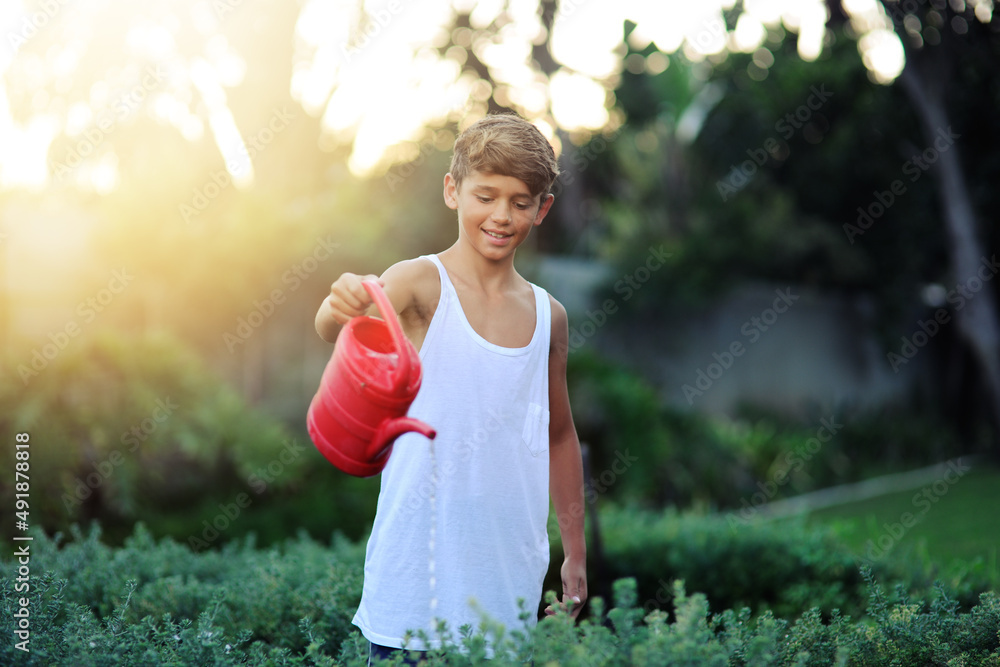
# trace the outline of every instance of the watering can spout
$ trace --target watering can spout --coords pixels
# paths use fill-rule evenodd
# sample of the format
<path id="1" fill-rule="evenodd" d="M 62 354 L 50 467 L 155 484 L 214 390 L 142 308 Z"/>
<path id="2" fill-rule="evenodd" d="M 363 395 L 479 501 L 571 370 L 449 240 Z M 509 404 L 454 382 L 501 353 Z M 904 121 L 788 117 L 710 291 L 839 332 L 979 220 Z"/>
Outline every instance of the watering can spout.
<path id="1" fill-rule="evenodd" d="M 436 430 L 422 421 L 405 416 L 396 418 L 384 420 L 376 431 L 368 447 L 367 454 L 370 458 L 374 459 L 384 450 L 393 444 L 398 437 L 408 432 L 417 432 L 430 439 L 436 438 Z"/>

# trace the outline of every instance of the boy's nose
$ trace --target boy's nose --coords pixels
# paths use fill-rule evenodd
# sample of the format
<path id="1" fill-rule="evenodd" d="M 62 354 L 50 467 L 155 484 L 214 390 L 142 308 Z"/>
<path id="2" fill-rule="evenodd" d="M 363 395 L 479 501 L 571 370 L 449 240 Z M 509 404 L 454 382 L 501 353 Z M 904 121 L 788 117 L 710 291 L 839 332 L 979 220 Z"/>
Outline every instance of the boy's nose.
<path id="1" fill-rule="evenodd" d="M 501 205 L 495 206 L 492 216 L 493 220 L 499 222 L 506 222 L 510 220 L 510 216 L 509 211 L 507 206 Z"/>

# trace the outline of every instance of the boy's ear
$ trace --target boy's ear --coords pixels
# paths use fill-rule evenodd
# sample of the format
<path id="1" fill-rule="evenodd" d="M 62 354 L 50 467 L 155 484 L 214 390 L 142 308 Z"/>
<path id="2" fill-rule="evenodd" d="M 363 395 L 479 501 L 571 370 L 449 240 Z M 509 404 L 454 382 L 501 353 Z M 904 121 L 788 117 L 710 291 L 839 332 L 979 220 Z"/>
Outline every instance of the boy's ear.
<path id="1" fill-rule="evenodd" d="M 554 195 L 548 194 L 543 196 L 533 224 L 536 226 L 540 224 L 550 209 L 554 201 Z"/>
<path id="2" fill-rule="evenodd" d="M 458 185 L 451 173 L 449 171 L 444 178 L 444 184 L 443 195 L 445 203 L 449 208 L 458 210 Z"/>

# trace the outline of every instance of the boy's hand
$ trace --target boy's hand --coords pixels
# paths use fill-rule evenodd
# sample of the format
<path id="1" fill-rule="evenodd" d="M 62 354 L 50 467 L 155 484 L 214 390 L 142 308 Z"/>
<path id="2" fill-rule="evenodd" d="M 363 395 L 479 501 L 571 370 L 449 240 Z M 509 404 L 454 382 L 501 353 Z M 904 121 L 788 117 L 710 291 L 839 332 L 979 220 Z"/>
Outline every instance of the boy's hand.
<path id="1" fill-rule="evenodd" d="M 358 275 L 350 273 L 344 273 L 331 285 L 330 294 L 326 299 L 317 318 L 317 329 L 321 335 L 338 325 L 345 325 L 350 319 L 364 314 L 374 302 L 362 284 L 363 280 L 374 280 L 384 287 L 384 281 L 374 275 Z M 335 334 L 330 338 L 324 336 L 328 341 L 336 338 Z"/>
<path id="2" fill-rule="evenodd" d="M 557 606 L 563 610 L 568 610 L 572 618 L 576 619 L 588 597 L 587 589 L 586 566 L 585 561 L 567 558 L 562 565 L 561 572 L 563 595 Z M 551 605 L 545 609 L 546 615 L 553 615 L 558 612 L 555 607 Z"/>

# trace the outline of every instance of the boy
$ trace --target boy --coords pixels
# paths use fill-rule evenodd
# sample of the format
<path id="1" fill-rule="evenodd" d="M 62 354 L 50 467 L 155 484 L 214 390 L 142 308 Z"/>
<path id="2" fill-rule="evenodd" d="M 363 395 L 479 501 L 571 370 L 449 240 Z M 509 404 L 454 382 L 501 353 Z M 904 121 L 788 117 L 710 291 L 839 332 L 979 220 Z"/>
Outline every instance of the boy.
<path id="1" fill-rule="evenodd" d="M 409 631 L 425 630 L 436 643 L 435 618 L 443 619 L 453 633 L 465 624 L 478 627 L 482 612 L 509 628 L 520 627 L 518 600 L 532 613 L 540 598 L 550 555 L 546 527 L 550 492 L 559 524 L 565 555 L 561 570 L 563 596 L 559 603 L 577 616 L 587 596 L 583 518 L 583 478 L 579 443 L 571 416 L 566 381 L 568 330 L 566 311 L 558 302 L 520 276 L 513 267 L 514 252 L 546 215 L 555 199 L 549 191 L 559 171 L 552 147 L 537 128 L 515 115 L 491 115 L 470 126 L 456 141 L 450 172 L 444 177 L 444 201 L 459 217 L 458 241 L 442 253 L 396 263 L 378 279 L 396 310 L 404 332 L 418 350 L 423 364 L 423 384 L 408 414 L 433 426 L 439 434 L 432 444 L 417 434 L 399 437 L 382 475 L 376 518 L 367 547 L 363 595 L 354 622 L 370 642 L 372 655 L 387 656 L 391 649 L 427 650 Z M 325 341 L 334 342 L 340 325 L 370 309 L 372 302 L 360 282 L 367 277 L 346 273 L 335 280 L 316 317 L 316 330 Z"/>

